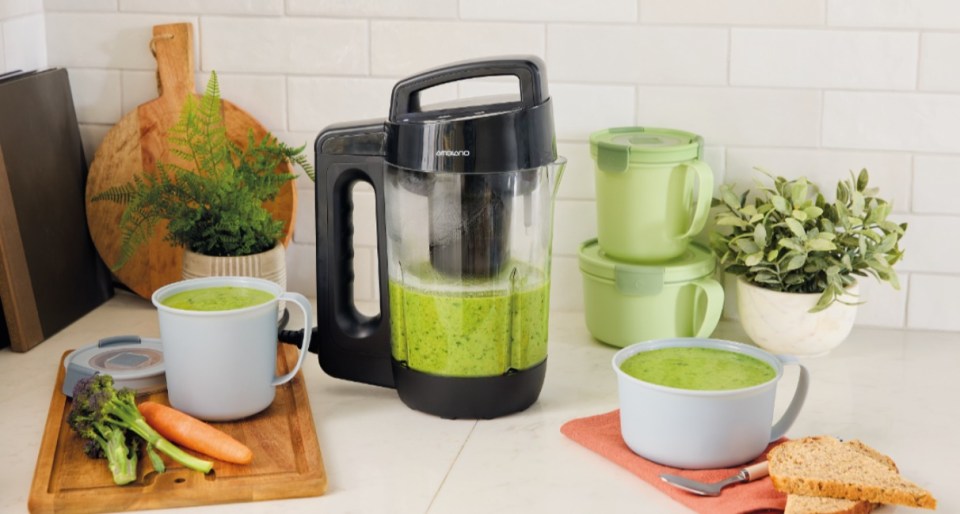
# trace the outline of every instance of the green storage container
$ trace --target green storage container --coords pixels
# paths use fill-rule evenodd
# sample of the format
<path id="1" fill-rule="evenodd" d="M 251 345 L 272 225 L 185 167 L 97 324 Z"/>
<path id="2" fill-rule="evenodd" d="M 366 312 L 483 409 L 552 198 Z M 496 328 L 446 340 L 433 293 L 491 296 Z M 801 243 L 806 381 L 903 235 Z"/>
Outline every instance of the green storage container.
<path id="1" fill-rule="evenodd" d="M 590 135 L 590 151 L 595 163 L 597 219 L 599 244 L 607 254 L 616 259 L 646 264 L 659 263 L 682 256 L 692 238 L 701 231 L 707 218 L 713 192 L 713 172 L 701 158 L 703 142 L 699 135 L 674 129 L 639 127 L 621 127 L 597 131 Z"/>
<path id="2" fill-rule="evenodd" d="M 595 238 L 581 244 L 579 251 L 579 265 L 583 280 L 586 322 L 589 332 L 597 339 L 608 344 L 621 347 L 640 341 L 678 337 L 709 337 L 718 323 L 723 306 L 724 294 L 722 286 L 714 277 L 716 259 L 712 252 L 696 242 L 691 243 L 681 256 L 659 265 L 640 265 L 613 259 L 601 249 Z"/>

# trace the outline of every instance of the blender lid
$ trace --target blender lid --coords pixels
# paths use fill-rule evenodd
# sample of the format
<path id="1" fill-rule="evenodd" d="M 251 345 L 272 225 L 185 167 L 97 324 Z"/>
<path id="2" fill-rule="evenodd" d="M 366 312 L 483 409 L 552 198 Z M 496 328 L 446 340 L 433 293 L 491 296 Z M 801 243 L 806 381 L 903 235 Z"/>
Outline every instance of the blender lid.
<path id="1" fill-rule="evenodd" d="M 531 55 L 499 57 L 464 61 L 425 71 L 399 81 L 393 89 L 389 114 L 385 122 L 386 134 L 384 160 L 398 167 L 416 171 L 481 173 L 504 172 L 534 169 L 556 162 L 557 155 L 552 108 L 546 78 L 545 64 L 540 58 Z M 421 107 L 420 93 L 438 85 L 476 78 L 514 75 L 518 79 L 519 95 L 463 99 L 452 103 Z"/>
<path id="2" fill-rule="evenodd" d="M 165 387 L 165 369 L 161 342 L 156 339 L 143 339 L 138 336 L 127 335 L 104 338 L 97 343 L 74 350 L 64 359 L 65 374 L 62 391 L 66 396 L 71 397 L 76 383 L 82 379 L 99 374 L 111 374 L 116 388 L 126 387 L 141 392 L 160 390 Z"/>
<path id="3" fill-rule="evenodd" d="M 636 294 L 656 293 L 666 284 L 691 281 L 712 274 L 716 267 L 716 258 L 712 252 L 700 243 L 692 242 L 681 256 L 661 264 L 638 264 L 613 259 L 607 256 L 599 246 L 596 238 L 582 242 L 579 251 L 579 266 L 582 273 L 599 278 L 615 281 L 620 289 Z"/>
<path id="4" fill-rule="evenodd" d="M 701 158 L 702 154 L 703 141 L 700 136 L 686 131 L 664 128 L 634 127 L 622 127 L 601 130 L 590 134 L 591 155 L 601 171 L 613 173 L 625 171 L 631 163 L 649 164 L 679 162 Z"/>

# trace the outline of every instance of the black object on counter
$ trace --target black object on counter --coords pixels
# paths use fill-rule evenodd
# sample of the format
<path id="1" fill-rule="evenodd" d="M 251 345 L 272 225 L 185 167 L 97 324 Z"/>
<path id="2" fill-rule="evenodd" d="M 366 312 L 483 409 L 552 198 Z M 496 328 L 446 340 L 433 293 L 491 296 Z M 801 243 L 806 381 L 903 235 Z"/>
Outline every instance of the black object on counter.
<path id="1" fill-rule="evenodd" d="M 429 259 L 433 269 L 448 277 L 485 280 L 500 273 L 510 262 L 510 219 L 513 199 L 538 187 L 537 169 L 557 161 L 552 109 L 541 59 L 531 56 L 467 61 L 429 70 L 396 83 L 387 119 L 333 125 L 323 130 L 315 141 L 316 165 L 318 330 L 314 338 L 321 366 L 330 376 L 399 389 L 399 397 L 411 408 L 448 418 L 492 418 L 525 409 L 538 398 L 545 372 L 545 361 L 531 368 L 489 377 L 463 377 L 434 375 L 413 369 L 392 358 L 384 191 L 386 180 L 404 180 L 399 187 L 425 198 L 431 211 L 457 205 L 451 216 L 430 215 Z M 361 180 L 373 186 L 376 204 L 380 314 L 372 317 L 359 313 L 353 302 L 352 186 Z M 519 99 L 501 98 L 484 103 L 474 99 L 422 108 L 420 93 L 434 86 L 488 76 L 515 76 L 519 83 Z M 421 172 L 404 174 L 402 179 L 387 177 L 386 167 Z M 443 174 L 463 174 L 462 181 L 438 180 Z"/>

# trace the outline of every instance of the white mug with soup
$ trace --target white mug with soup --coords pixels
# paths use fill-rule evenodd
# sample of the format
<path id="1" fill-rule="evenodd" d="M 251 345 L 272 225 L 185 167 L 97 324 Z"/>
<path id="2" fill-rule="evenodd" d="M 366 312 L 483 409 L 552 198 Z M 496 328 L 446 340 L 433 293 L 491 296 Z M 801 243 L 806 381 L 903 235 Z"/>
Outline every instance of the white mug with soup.
<path id="1" fill-rule="evenodd" d="M 173 407 L 199 418 L 214 421 L 240 419 L 257 413 L 267 408 L 274 401 L 275 387 L 291 380 L 301 367 L 309 346 L 311 329 L 305 330 L 297 361 L 292 370 L 281 376 L 276 376 L 278 329 L 277 325 L 279 302 L 286 299 L 288 305 L 297 305 L 303 312 L 305 327 L 312 327 L 312 309 L 307 299 L 298 293 L 286 292 L 276 283 L 264 279 L 245 277 L 211 277 L 174 282 L 155 291 L 151 299 L 158 310 L 161 339 L 165 361 L 168 398 Z"/>
<path id="2" fill-rule="evenodd" d="M 676 338 L 637 343 L 618 351 L 613 358 L 613 366 L 618 378 L 622 435 L 626 444 L 635 453 L 651 461 L 678 468 L 697 469 L 729 467 L 745 463 L 759 456 L 769 443 L 783 436 L 798 416 L 808 391 L 809 377 L 806 368 L 790 356 L 774 355 L 755 347 L 729 341 L 695 338 Z M 798 365 L 799 380 L 790 404 L 777 422 L 773 421 L 777 385 L 783 375 L 784 365 Z"/>

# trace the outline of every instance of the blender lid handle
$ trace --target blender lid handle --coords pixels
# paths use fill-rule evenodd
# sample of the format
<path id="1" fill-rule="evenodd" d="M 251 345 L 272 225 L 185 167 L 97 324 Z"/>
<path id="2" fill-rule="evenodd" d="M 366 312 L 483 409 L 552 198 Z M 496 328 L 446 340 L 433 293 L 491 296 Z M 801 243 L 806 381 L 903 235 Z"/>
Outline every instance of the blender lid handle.
<path id="1" fill-rule="evenodd" d="M 541 58 L 531 55 L 521 55 L 467 60 L 427 70 L 399 81 L 394 87 L 392 95 L 389 120 L 393 121 L 408 113 L 420 111 L 420 92 L 435 86 L 467 79 L 495 76 L 515 76 L 519 79 L 521 105 L 527 108 L 538 106 L 550 97 L 544 71 L 545 65 Z"/>

